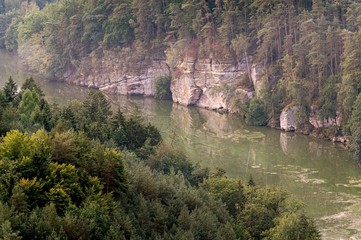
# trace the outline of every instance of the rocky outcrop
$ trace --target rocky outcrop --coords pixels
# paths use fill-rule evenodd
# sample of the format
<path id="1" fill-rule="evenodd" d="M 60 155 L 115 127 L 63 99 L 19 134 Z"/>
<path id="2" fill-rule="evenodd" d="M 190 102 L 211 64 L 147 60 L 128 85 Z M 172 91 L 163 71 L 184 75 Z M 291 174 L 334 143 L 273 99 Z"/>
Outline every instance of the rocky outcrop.
<path id="1" fill-rule="evenodd" d="M 261 78 L 264 74 L 264 68 L 259 64 L 253 64 L 251 68 L 251 77 L 254 88 L 256 95 L 259 95 L 261 88 L 262 87 Z"/>
<path id="2" fill-rule="evenodd" d="M 245 60 L 235 62 L 231 60 L 216 60 L 212 58 L 198 59 L 197 58 L 185 57 L 176 64 L 172 72 L 166 62 L 165 54 L 158 54 L 148 58 L 133 54 L 130 49 L 119 51 L 104 51 L 103 55 L 98 58 L 95 56 L 88 57 L 83 59 L 77 63 L 78 67 L 70 67 L 64 70 L 63 78 L 65 82 L 78 85 L 97 88 L 108 93 L 124 95 L 136 95 L 153 96 L 155 93 L 155 79 L 159 77 L 172 75 L 171 90 L 174 102 L 187 106 L 191 105 L 214 110 L 219 110 L 233 112 L 238 112 L 237 103 L 250 99 L 255 96 L 255 88 L 258 92 L 260 88 L 260 79 L 263 73 L 262 69 L 259 65 L 250 63 L 250 68 Z"/>
<path id="3" fill-rule="evenodd" d="M 281 112 L 280 119 L 280 128 L 285 131 L 293 131 L 297 130 L 298 121 L 297 118 L 296 113 L 297 115 L 298 107 L 293 106 L 295 107 L 287 107 Z"/>
<path id="4" fill-rule="evenodd" d="M 203 59 L 198 59 L 187 57 L 178 63 L 173 73 L 173 77 L 171 87 L 174 102 L 187 106 L 192 105 L 215 110 L 223 109 L 232 112 L 236 111 L 234 104 L 237 101 L 242 101 L 254 97 L 253 83 L 244 81 L 252 81 L 247 78 L 247 65 L 245 61 L 243 61 L 236 63 L 232 61 L 217 61 L 211 58 Z"/>
<path id="5" fill-rule="evenodd" d="M 69 69 L 65 72 L 64 77 L 65 82 L 82 86 L 98 88 L 105 92 L 126 95 L 136 95 L 153 96 L 155 92 L 155 79 L 162 76 L 170 76 L 170 69 L 166 63 L 164 55 L 155 55 L 150 58 L 146 58 L 132 54 L 128 52 L 122 52 L 106 51 L 102 57 L 100 58 L 93 57 L 85 58 L 81 61 L 80 66 L 73 71 Z"/>
<path id="6" fill-rule="evenodd" d="M 311 123 L 313 127 L 318 128 L 326 128 L 334 126 L 340 126 L 341 124 L 341 118 L 340 113 L 336 113 L 336 117 L 322 120 L 319 116 L 319 114 L 315 107 L 312 106 L 309 118 L 309 122 Z"/>

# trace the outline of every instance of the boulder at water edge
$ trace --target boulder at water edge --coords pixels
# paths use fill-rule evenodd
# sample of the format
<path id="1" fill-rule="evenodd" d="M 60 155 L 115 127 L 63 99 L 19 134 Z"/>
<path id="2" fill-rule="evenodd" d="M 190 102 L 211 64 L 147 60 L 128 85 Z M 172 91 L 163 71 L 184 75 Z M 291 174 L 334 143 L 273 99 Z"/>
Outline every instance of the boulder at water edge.
<path id="1" fill-rule="evenodd" d="M 288 107 L 284 108 L 280 116 L 280 128 L 285 131 L 293 131 L 297 130 L 298 121 L 297 118 L 296 113 L 297 115 L 298 107 L 293 106 L 295 107 Z"/>

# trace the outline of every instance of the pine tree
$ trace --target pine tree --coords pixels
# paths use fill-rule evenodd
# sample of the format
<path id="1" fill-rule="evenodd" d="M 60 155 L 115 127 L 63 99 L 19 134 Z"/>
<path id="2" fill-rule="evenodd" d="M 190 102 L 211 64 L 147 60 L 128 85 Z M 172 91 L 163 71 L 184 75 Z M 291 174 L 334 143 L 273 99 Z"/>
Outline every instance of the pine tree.
<path id="1" fill-rule="evenodd" d="M 352 139 L 353 143 L 352 144 L 354 152 L 354 154 L 359 163 L 361 163 L 361 127 L 359 122 L 357 126 L 354 126 L 354 132 L 352 134 Z"/>
<path id="2" fill-rule="evenodd" d="M 343 119 L 346 124 L 352 112 L 352 107 L 357 96 L 361 89 L 361 48 L 359 47 L 361 44 L 361 30 L 356 33 L 352 33 L 348 32 L 345 37 L 345 49 L 343 53 L 342 72 L 342 79 L 341 88 L 338 97 L 338 101 L 343 113 Z"/>
<path id="3" fill-rule="evenodd" d="M 13 81 L 12 77 L 9 77 L 9 79 L 6 84 L 3 90 L 5 97 L 6 101 L 9 103 L 13 101 L 17 93 L 17 84 Z"/>
<path id="4" fill-rule="evenodd" d="M 352 134 L 357 131 L 358 128 L 361 127 L 361 94 L 358 94 L 358 95 L 353 105 L 352 109 L 352 113 L 350 118 L 348 122 L 348 126 L 350 129 Z"/>

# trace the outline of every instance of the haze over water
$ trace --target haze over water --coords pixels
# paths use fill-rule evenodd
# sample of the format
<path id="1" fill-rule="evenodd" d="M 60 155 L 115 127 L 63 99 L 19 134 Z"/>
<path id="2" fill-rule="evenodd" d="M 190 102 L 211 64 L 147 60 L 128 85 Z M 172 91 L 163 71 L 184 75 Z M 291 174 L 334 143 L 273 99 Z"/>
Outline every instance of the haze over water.
<path id="1" fill-rule="evenodd" d="M 115 108 L 119 107 L 126 112 L 132 112 L 136 109 L 143 113 L 144 119 L 151 122 L 160 130 L 165 141 L 174 146 L 183 150 L 189 158 L 212 170 L 218 167 L 226 170 L 227 176 L 241 179 L 247 181 L 251 175 L 257 184 L 272 186 L 278 186 L 288 191 L 291 198 L 299 199 L 305 202 L 307 214 L 314 218 L 321 231 L 324 239 L 361 239 L 361 170 L 349 152 L 338 145 L 311 137 L 281 132 L 275 129 L 246 126 L 238 117 L 197 108 L 189 108 L 177 105 L 169 101 L 159 101 L 149 98 L 118 96 L 108 96 Z M 57 83 L 44 82 L 41 78 L 34 77 L 42 88 L 48 101 L 57 103 L 61 105 L 72 99 L 84 99 L 89 89 Z M 19 85 L 29 76 L 21 65 L 16 56 L 0 51 L 0 88 L 4 85 L 10 74 Z"/>

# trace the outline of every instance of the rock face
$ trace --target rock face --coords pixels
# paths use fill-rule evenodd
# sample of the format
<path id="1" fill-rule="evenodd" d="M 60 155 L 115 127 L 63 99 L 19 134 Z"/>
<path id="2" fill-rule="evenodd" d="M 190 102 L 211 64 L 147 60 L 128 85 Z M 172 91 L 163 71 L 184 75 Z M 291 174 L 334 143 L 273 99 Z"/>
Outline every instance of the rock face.
<path id="1" fill-rule="evenodd" d="M 285 107 L 281 113 L 280 118 L 280 127 L 282 130 L 290 132 L 291 131 L 296 131 L 298 126 L 299 122 L 297 115 L 298 108 L 299 107 L 296 106 L 292 107 Z M 341 126 L 341 117 L 339 113 L 336 114 L 338 115 L 334 118 L 330 118 L 326 120 L 321 120 L 317 111 L 316 108 L 311 106 L 311 110 L 309 114 L 308 122 L 306 123 L 311 129 L 314 128 L 318 129 L 321 128 L 326 128 L 334 126 Z M 307 129 L 302 129 L 302 133 L 306 134 L 310 133 L 306 130 L 311 130 L 306 128 Z"/>
<path id="2" fill-rule="evenodd" d="M 298 108 L 296 107 L 287 107 L 281 112 L 280 119 L 280 128 L 285 131 L 293 131 L 297 130 L 298 121 L 296 116 Z"/>
<path id="3" fill-rule="evenodd" d="M 315 108 L 311 106 L 311 110 L 309 118 L 309 122 L 316 128 L 327 128 L 333 126 L 340 126 L 341 124 L 341 118 L 340 113 L 336 113 L 336 117 L 323 120 L 320 119 L 318 112 Z"/>
<path id="4" fill-rule="evenodd" d="M 131 53 L 110 51 L 108 52 L 104 52 L 104 56 L 98 59 L 96 57 L 83 59 L 79 67 L 75 71 L 67 70 L 64 76 L 65 82 L 88 87 L 94 87 L 106 92 L 124 95 L 136 95 L 153 96 L 155 92 L 155 79 L 159 77 L 170 75 L 170 70 L 165 60 L 165 56 L 159 55 L 147 59 L 132 55 Z"/>
<path id="5" fill-rule="evenodd" d="M 82 86 L 98 88 L 104 92 L 125 95 L 135 95 L 154 96 L 155 92 L 155 80 L 159 77 L 172 75 L 171 90 L 174 102 L 187 106 L 191 105 L 209 109 L 236 112 L 238 111 L 237 103 L 253 98 L 255 94 L 255 89 L 259 91 L 260 81 L 263 71 L 260 66 L 250 63 L 249 69 L 246 60 L 236 62 L 229 60 L 218 61 L 211 58 L 201 59 L 186 57 L 178 62 L 172 72 L 166 62 L 166 58 L 164 53 L 155 55 L 149 58 L 143 58 L 133 54 L 130 50 L 124 51 L 106 51 L 98 58 L 95 56 L 85 58 L 79 62 L 77 67 L 69 68 L 64 70 L 63 78 L 65 82 Z"/>
<path id="6" fill-rule="evenodd" d="M 252 81 L 255 91 L 256 95 L 259 95 L 261 88 L 261 78 L 264 74 L 264 68 L 259 64 L 253 64 L 251 68 L 251 77 Z"/>
<path id="7" fill-rule="evenodd" d="M 171 87 L 174 102 L 187 106 L 192 105 L 215 110 L 223 109 L 232 112 L 236 111 L 234 104 L 237 100 L 242 101 L 254 97 L 253 82 L 247 82 L 247 66 L 245 61 L 236 63 L 229 61 L 217 61 L 213 59 L 196 59 L 188 57 L 179 62 L 174 72 Z"/>

